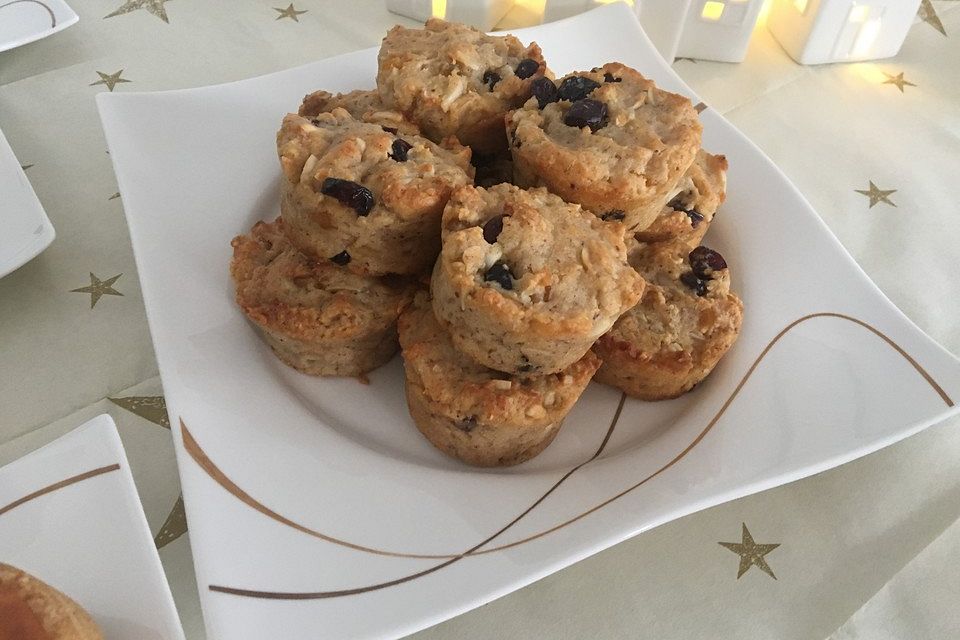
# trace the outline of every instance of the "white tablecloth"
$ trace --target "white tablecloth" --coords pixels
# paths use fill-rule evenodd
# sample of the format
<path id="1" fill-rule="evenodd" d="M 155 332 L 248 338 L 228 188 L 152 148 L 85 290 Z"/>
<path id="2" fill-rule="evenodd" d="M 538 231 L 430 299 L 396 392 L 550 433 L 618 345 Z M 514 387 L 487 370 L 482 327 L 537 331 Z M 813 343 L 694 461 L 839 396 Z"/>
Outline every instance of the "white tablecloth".
<path id="1" fill-rule="evenodd" d="M 409 21 L 387 13 L 381 1 L 297 0 L 292 9 L 264 1 L 71 0 L 82 22 L 53 37 L 0 55 L 0 124 L 58 231 L 58 239 L 44 254 L 0 282 L 0 463 L 8 462 L 105 410 L 117 419 L 147 514 L 189 638 L 204 637 L 168 425 L 123 213 L 92 97 L 98 92 L 193 87 L 261 74 L 378 43 L 390 24 Z M 960 422 L 955 420 L 841 468 L 676 521 L 636 537 L 500 600 L 418 634 L 421 638 L 545 637 L 554 638 L 960 638 L 959 585 L 953 565 L 960 547 Z M 914 321 L 954 353 L 960 353 L 960 283 L 956 265 L 960 244 L 956 191 L 960 155 L 960 1 L 924 2 L 926 20 L 915 24 L 899 57 L 874 63 L 804 67 L 793 64 L 761 26 L 755 33 L 746 62 L 738 65 L 680 60 L 674 67 L 712 107 L 724 113 L 783 168 L 880 288 Z M 515 11 L 506 22 L 515 25 L 524 15 Z M 103 295 L 71 291 L 92 286 Z M 105 18 L 122 6 L 133 10 Z"/>

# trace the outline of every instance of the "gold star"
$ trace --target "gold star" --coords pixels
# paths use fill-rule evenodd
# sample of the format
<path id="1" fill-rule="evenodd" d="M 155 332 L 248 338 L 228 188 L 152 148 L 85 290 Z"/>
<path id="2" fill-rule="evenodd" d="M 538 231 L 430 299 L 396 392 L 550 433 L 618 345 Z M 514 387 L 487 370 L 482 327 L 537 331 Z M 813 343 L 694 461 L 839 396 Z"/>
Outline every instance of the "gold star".
<path id="1" fill-rule="evenodd" d="M 117 84 L 122 83 L 128 83 L 132 81 L 120 77 L 124 70 L 122 69 L 112 74 L 108 74 L 98 71 L 95 72 L 100 76 L 101 79 L 88 85 L 90 86 L 101 85 L 101 84 L 106 86 L 111 93 Z"/>
<path id="2" fill-rule="evenodd" d="M 182 494 L 175 503 L 171 511 L 154 540 L 156 548 L 160 549 L 177 539 L 187 532 L 187 523 Z"/>
<path id="3" fill-rule="evenodd" d="M 126 0 L 122 6 L 113 12 L 103 17 L 105 19 L 132 12 L 140 9 L 144 9 L 149 13 L 163 20 L 166 23 L 170 23 L 164 7 L 164 3 L 170 0 Z"/>
<path id="4" fill-rule="evenodd" d="M 129 396 L 127 397 L 107 398 L 113 403 L 131 412 L 164 428 L 171 429 L 164 396 Z"/>
<path id="5" fill-rule="evenodd" d="M 91 295 L 90 308 L 94 307 L 103 295 L 123 296 L 123 294 L 113 289 L 112 286 L 123 274 L 122 273 L 102 281 L 91 272 L 90 277 L 91 282 L 90 286 L 78 288 L 69 292 L 88 293 Z"/>
<path id="6" fill-rule="evenodd" d="M 894 76 L 884 72 L 884 74 L 888 79 L 881 84 L 888 84 L 895 85 L 903 94 L 904 90 L 904 86 L 918 86 L 904 79 L 904 73 L 902 72 Z"/>
<path id="7" fill-rule="evenodd" d="M 296 22 L 299 22 L 298 15 L 306 14 L 307 10 L 300 11 L 295 9 L 291 2 L 286 9 L 274 8 L 279 14 L 275 19 L 278 20 L 285 18 L 290 18 Z"/>
<path id="8" fill-rule="evenodd" d="M 873 208 L 877 204 L 881 202 L 896 207 L 897 205 L 890 200 L 889 196 L 898 190 L 881 190 L 871 181 L 869 181 L 869 190 L 856 190 L 854 191 L 870 198 L 869 208 Z"/>
<path id="9" fill-rule="evenodd" d="M 918 13 L 919 18 L 933 27 L 946 37 L 947 34 L 944 27 L 939 17 L 936 12 L 931 0 L 922 0 Z"/>
<path id="10" fill-rule="evenodd" d="M 740 556 L 740 561 L 737 580 L 752 566 L 756 566 L 776 580 L 776 577 L 764 558 L 765 555 L 780 546 L 780 544 L 759 544 L 755 543 L 746 525 L 742 522 L 742 539 L 741 543 L 719 542 L 719 544 Z"/>

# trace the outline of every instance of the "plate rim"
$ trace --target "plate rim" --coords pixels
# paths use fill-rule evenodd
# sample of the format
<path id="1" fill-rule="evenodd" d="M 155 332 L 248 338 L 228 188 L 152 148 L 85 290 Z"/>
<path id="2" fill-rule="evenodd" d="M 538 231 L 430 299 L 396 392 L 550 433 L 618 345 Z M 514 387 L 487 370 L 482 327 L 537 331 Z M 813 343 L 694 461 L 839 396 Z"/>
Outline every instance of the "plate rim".
<path id="1" fill-rule="evenodd" d="M 37 194 L 2 130 L 0 130 L 0 172 L 8 169 L 3 165 L 8 156 L 12 161 L 9 170 L 19 177 L 19 181 L 24 187 L 23 194 L 26 199 L 32 199 L 39 214 L 39 222 L 38 231 L 24 238 L 20 248 L 15 252 L 6 256 L 0 255 L 0 278 L 7 276 L 23 266 L 45 251 L 56 238 L 56 232 Z"/>
<path id="2" fill-rule="evenodd" d="M 155 614 L 165 616 L 175 635 L 169 636 L 169 640 L 185 640 L 183 628 L 157 548 L 153 543 L 153 538 L 132 473 L 128 457 L 115 422 L 108 413 L 101 413 L 87 420 L 51 441 L 30 451 L 0 467 L 0 475 L 17 475 L 36 466 L 36 458 L 73 445 L 81 447 L 103 446 L 116 461 L 107 465 L 102 465 L 42 486 L 5 505 L 0 505 L 0 518 L 22 505 L 64 489 L 101 476 L 117 474 L 116 484 L 121 487 L 125 500 L 130 500 L 128 505 L 120 504 L 116 505 L 122 517 L 135 531 L 135 540 L 129 540 L 131 545 L 137 547 L 150 563 L 148 567 L 138 567 L 138 574 L 144 577 L 157 588 L 162 602 L 153 602 L 164 608 Z"/>
<path id="3" fill-rule="evenodd" d="M 0 52 L 11 50 L 43 39 L 60 32 L 73 25 L 79 21 L 79 14 L 63 0 L 52 0 L 59 3 L 58 9 L 62 7 L 67 13 L 65 19 L 59 21 L 55 11 L 42 0 L 12 0 L 0 4 L 0 11 L 7 5 L 22 2 L 28 2 L 41 5 L 49 12 L 54 23 L 51 27 L 17 39 L 5 42 L 0 42 Z"/>

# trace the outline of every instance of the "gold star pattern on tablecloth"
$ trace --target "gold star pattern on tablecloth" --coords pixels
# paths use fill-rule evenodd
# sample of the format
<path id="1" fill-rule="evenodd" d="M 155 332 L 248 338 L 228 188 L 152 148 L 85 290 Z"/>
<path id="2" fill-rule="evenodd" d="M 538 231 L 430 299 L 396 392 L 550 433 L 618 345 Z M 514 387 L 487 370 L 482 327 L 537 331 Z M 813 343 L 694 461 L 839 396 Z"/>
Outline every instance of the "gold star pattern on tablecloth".
<path id="1" fill-rule="evenodd" d="M 187 523 L 182 495 L 177 500 L 171 511 L 154 540 L 155 545 L 158 550 L 182 536 L 187 530 Z"/>
<path id="2" fill-rule="evenodd" d="M 296 22 L 299 22 L 298 16 L 307 13 L 307 10 L 297 10 L 291 2 L 286 9 L 278 8 L 274 7 L 274 10 L 280 14 L 275 18 L 278 20 L 285 18 L 289 18 Z"/>
<path id="3" fill-rule="evenodd" d="M 119 274 L 105 280 L 101 280 L 91 272 L 89 274 L 91 282 L 90 286 L 70 290 L 70 292 L 83 293 L 87 293 L 91 295 L 90 304 L 92 310 L 103 295 L 123 296 L 123 294 L 115 290 L 112 286 L 123 274 Z"/>
<path id="4" fill-rule="evenodd" d="M 881 84 L 890 84 L 895 86 L 899 89 L 901 93 L 904 93 L 904 86 L 911 86 L 916 87 L 917 85 L 904 79 L 904 73 L 902 72 L 895 76 L 884 72 L 884 75 L 888 78 Z"/>
<path id="5" fill-rule="evenodd" d="M 930 25 L 946 37 L 947 34 L 941 20 L 937 14 L 931 0 L 922 0 L 922 1 L 917 14 L 920 19 Z"/>
<path id="6" fill-rule="evenodd" d="M 123 5 L 108 15 L 104 16 L 104 19 L 110 18 L 142 9 L 168 23 L 169 21 L 164 5 L 168 0 L 127 0 Z"/>
<path id="7" fill-rule="evenodd" d="M 115 73 L 109 74 L 99 71 L 95 72 L 100 76 L 100 80 L 92 83 L 88 86 L 105 85 L 111 93 L 113 92 L 115 85 L 122 83 L 128 83 L 133 81 L 122 78 L 123 68 Z"/>
<path id="8" fill-rule="evenodd" d="M 897 205 L 889 199 L 889 196 L 896 192 L 896 189 L 888 190 L 879 189 L 872 181 L 869 181 L 869 190 L 853 190 L 856 192 L 868 197 L 870 201 L 869 208 L 873 208 L 877 204 L 882 202 L 891 206 L 896 207 Z"/>
<path id="9" fill-rule="evenodd" d="M 779 543 L 765 544 L 759 544 L 754 541 L 746 525 L 742 522 L 742 539 L 740 543 L 724 542 L 717 543 L 740 556 L 740 560 L 737 578 L 738 579 L 754 565 L 776 580 L 776 576 L 766 561 L 763 557 L 781 545 Z"/>
<path id="10" fill-rule="evenodd" d="M 151 422 L 167 429 L 171 429 L 164 396 L 131 396 L 121 398 L 109 398 L 109 400 L 118 406 L 127 410 Z"/>

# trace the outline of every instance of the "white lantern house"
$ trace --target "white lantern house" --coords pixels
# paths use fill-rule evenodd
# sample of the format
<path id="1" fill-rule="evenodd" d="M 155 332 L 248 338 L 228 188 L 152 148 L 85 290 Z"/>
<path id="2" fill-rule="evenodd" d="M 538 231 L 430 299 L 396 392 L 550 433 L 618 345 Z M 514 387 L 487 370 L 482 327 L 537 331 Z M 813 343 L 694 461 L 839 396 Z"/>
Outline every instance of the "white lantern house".
<path id="1" fill-rule="evenodd" d="M 391 12 L 423 22 L 431 17 L 443 18 L 449 21 L 464 23 L 489 32 L 506 14 L 513 6 L 515 0 L 386 0 L 387 9 Z"/>
<path id="2" fill-rule="evenodd" d="M 773 0 L 767 23 L 768 29 L 793 59 L 802 64 L 818 64 L 834 62 L 851 62 L 891 57 L 898 53 L 917 12 L 921 0 Z"/>
<path id="3" fill-rule="evenodd" d="M 750 37 L 762 7 L 764 0 L 692 0 L 686 14 L 685 22 L 676 52 L 676 56 L 726 62 L 741 62 L 746 54 Z"/>

